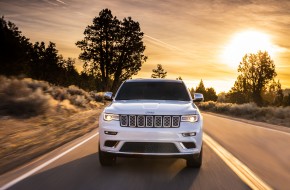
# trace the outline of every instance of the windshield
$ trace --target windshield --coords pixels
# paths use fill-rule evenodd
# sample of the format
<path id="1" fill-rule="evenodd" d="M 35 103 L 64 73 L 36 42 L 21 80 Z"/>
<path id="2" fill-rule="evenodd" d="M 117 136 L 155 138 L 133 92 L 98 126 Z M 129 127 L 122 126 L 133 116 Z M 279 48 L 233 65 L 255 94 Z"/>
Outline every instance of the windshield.
<path id="1" fill-rule="evenodd" d="M 190 101 L 190 98 L 186 88 L 184 84 L 183 83 L 171 82 L 127 82 L 125 83 L 124 83 L 116 96 L 115 100 L 134 100 L 138 99 L 153 100 L 173 100 L 186 101 Z"/>

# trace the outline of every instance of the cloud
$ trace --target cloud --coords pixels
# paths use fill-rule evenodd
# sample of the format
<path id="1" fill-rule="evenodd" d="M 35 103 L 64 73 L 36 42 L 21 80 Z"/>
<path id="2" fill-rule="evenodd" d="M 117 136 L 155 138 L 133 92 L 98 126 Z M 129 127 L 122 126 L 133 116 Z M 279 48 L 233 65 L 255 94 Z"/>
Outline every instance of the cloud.
<path id="1" fill-rule="evenodd" d="M 68 4 L 60 0 L 56 0 L 57 2 L 62 4 L 66 5 Z"/>
<path id="2" fill-rule="evenodd" d="M 161 46 L 166 48 L 175 50 L 183 52 L 183 50 L 177 47 L 162 41 L 158 39 L 157 39 L 145 34 L 144 36 L 148 38 L 150 40 L 156 43 Z"/>

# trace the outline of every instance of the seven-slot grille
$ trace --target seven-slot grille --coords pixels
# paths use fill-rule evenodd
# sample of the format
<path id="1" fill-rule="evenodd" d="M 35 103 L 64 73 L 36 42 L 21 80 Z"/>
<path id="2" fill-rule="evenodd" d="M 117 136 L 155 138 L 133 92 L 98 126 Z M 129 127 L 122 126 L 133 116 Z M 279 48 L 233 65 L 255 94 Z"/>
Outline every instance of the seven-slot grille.
<path id="1" fill-rule="evenodd" d="M 165 128 L 169 128 L 173 127 L 174 128 L 178 128 L 180 124 L 180 116 L 167 116 L 169 115 L 162 116 L 142 115 L 120 115 L 120 123 L 121 127 L 148 127 Z"/>

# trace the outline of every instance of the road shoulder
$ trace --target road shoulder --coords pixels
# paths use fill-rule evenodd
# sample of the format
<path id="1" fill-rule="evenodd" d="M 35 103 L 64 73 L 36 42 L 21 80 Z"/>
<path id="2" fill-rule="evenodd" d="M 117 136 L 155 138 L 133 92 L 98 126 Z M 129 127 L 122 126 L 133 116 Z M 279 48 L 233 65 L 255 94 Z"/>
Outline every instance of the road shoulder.
<path id="1" fill-rule="evenodd" d="M 200 111 L 203 113 L 212 115 L 220 117 L 237 121 L 243 122 L 249 124 L 255 125 L 259 127 L 262 127 L 271 129 L 287 133 L 290 133 L 290 128 L 283 126 L 271 124 L 263 122 L 256 121 L 250 120 L 245 119 L 231 116 L 221 114 L 213 113 L 214 112 Z"/>

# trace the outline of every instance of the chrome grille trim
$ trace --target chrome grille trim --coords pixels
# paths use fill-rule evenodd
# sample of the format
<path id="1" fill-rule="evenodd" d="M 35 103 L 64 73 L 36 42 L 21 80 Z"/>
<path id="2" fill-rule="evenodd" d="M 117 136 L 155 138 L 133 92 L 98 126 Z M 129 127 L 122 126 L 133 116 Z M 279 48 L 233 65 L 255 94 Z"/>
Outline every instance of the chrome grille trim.
<path id="1" fill-rule="evenodd" d="M 171 116 L 164 116 L 163 119 L 163 126 L 166 127 L 170 127 L 171 125 Z"/>
<path id="2" fill-rule="evenodd" d="M 178 128 L 180 125 L 180 117 L 182 116 L 159 115 L 155 116 L 151 115 L 120 115 L 120 126 L 123 127 L 138 127 L 143 128 L 145 127 L 150 128 L 154 127 L 157 128 Z"/>
<path id="3" fill-rule="evenodd" d="M 123 126 L 128 126 L 128 116 L 126 115 L 121 115 L 120 118 L 120 125 Z"/>
<path id="4" fill-rule="evenodd" d="M 179 127 L 180 121 L 180 117 L 178 116 L 173 116 L 172 119 L 172 127 L 176 127 L 175 128 Z"/>
<path id="5" fill-rule="evenodd" d="M 138 115 L 137 118 L 137 126 L 140 127 L 145 127 L 145 123 L 146 121 L 145 120 L 145 116 L 141 115 Z"/>
<path id="6" fill-rule="evenodd" d="M 154 116 L 146 116 L 146 127 L 153 127 L 154 126 L 153 117 Z"/>
<path id="7" fill-rule="evenodd" d="M 162 116 L 155 116 L 154 121 L 154 126 L 157 127 L 162 127 Z"/>
<path id="8" fill-rule="evenodd" d="M 136 116 L 134 115 L 129 115 L 129 127 L 135 127 L 136 125 Z"/>

